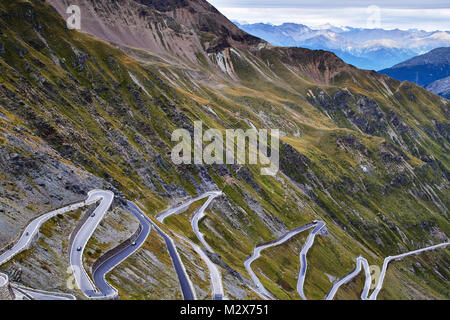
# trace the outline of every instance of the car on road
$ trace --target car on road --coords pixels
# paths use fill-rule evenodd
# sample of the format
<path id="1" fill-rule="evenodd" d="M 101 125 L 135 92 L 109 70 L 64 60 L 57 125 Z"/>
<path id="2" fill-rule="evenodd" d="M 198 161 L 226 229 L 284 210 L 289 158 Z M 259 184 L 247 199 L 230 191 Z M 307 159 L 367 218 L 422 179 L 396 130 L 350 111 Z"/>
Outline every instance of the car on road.
<path id="1" fill-rule="evenodd" d="M 137 243 L 136 242 L 132 242 L 132 246 L 136 246 Z"/>
<path id="2" fill-rule="evenodd" d="M 92 218 L 95 217 L 95 213 L 92 213 L 91 216 Z"/>
<path id="3" fill-rule="evenodd" d="M 29 232 L 26 232 L 25 236 L 29 236 Z"/>
<path id="4" fill-rule="evenodd" d="M 318 224 L 318 222 L 319 221 L 315 220 L 312 222 L 314 225 Z"/>
<path id="5" fill-rule="evenodd" d="M 82 247 L 78 247 L 77 250 L 79 253 L 82 249 Z"/>

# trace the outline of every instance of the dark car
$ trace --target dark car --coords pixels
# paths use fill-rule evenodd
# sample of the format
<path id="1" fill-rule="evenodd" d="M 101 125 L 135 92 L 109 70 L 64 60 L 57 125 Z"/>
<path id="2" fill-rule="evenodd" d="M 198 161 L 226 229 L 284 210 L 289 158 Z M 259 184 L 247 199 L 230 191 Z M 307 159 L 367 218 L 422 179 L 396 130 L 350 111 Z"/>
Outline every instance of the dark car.
<path id="1" fill-rule="evenodd" d="M 77 250 L 79 253 L 82 249 L 82 247 L 78 247 Z"/>

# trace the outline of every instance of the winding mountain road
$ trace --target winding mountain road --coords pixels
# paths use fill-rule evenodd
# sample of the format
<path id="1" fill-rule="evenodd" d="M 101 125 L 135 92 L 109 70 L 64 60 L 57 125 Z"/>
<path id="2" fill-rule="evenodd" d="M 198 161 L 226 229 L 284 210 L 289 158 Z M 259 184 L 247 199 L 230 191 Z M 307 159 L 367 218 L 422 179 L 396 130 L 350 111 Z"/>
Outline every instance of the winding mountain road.
<path id="1" fill-rule="evenodd" d="M 78 287 L 84 295 L 90 298 L 110 297 L 113 298 L 116 296 L 116 292 L 108 294 L 97 290 L 95 285 L 85 270 L 82 259 L 85 248 L 89 240 L 108 211 L 114 199 L 114 193 L 102 190 L 93 190 L 88 193 L 88 198 L 85 203 L 95 203 L 101 200 L 100 204 L 80 229 L 75 236 L 69 253 L 70 264 Z"/>
<path id="2" fill-rule="evenodd" d="M 251 268 L 251 264 L 261 256 L 261 252 L 266 249 L 272 247 L 280 245 L 286 242 L 298 234 L 316 226 L 315 230 L 320 231 L 324 224 L 318 229 L 317 227 L 314 223 L 310 223 L 303 226 L 297 228 L 290 231 L 280 238 L 274 241 L 260 245 L 256 246 L 252 255 L 252 256 L 245 260 L 244 264 L 254 283 L 256 287 L 256 293 L 262 298 L 266 300 L 274 299 L 273 295 L 264 287 L 257 276 Z M 306 258 L 306 253 L 309 249 L 304 252 L 303 248 L 302 250 Z M 306 271 L 306 267 L 305 265 L 303 275 Z M 308 240 L 313 242 L 314 238 Z"/>
<path id="3" fill-rule="evenodd" d="M 205 262 L 210 272 L 212 289 L 213 300 L 222 300 L 224 296 L 224 292 L 222 280 L 220 271 L 216 264 L 212 262 L 208 255 L 204 251 L 204 250 L 195 244 L 191 243 L 195 250 Z M 202 206 L 194 215 L 191 221 L 192 228 L 194 231 L 197 237 L 202 244 L 204 248 L 211 253 L 215 253 L 213 249 L 209 245 L 204 238 L 204 236 L 199 230 L 199 224 L 200 220 L 206 216 L 205 211 L 214 200 L 218 197 L 222 196 L 223 193 L 219 191 L 209 193 L 209 198 Z"/>
<path id="4" fill-rule="evenodd" d="M 199 240 L 202 244 L 205 249 L 212 253 L 214 253 L 213 249 L 211 248 L 204 238 L 204 236 L 199 230 L 199 221 L 202 219 L 206 216 L 205 211 L 208 208 L 212 201 L 218 197 L 220 197 L 223 193 L 219 191 L 215 192 L 212 192 L 208 193 L 209 198 L 208 199 L 202 206 L 194 215 L 191 221 L 192 228 L 196 235 Z"/>
<path id="5" fill-rule="evenodd" d="M 106 280 L 106 275 L 119 265 L 138 250 L 140 249 L 147 239 L 151 232 L 152 228 L 151 224 L 147 218 L 135 210 L 130 210 L 133 214 L 139 221 L 142 227 L 142 229 L 137 237 L 131 246 L 130 245 L 124 248 L 119 252 L 109 258 L 105 261 L 93 271 L 93 278 L 96 285 L 99 290 L 106 296 L 118 296 L 117 290 L 109 284 Z"/>
<path id="6" fill-rule="evenodd" d="M 314 243 L 315 238 L 318 233 L 324 228 L 326 224 L 322 221 L 318 221 L 313 231 L 309 235 L 301 251 L 300 256 L 300 271 L 297 286 L 297 290 L 300 296 L 303 300 L 307 300 L 307 299 L 304 293 L 304 284 L 307 268 L 307 253 Z"/>
<path id="7" fill-rule="evenodd" d="M 115 195 L 110 191 L 98 190 L 91 190 L 86 200 L 47 213 L 31 221 L 15 244 L 0 256 L 0 265 L 7 262 L 20 252 L 29 249 L 43 224 L 58 215 L 100 202 L 98 206 L 76 234 L 70 249 L 70 263 L 78 286 L 84 295 L 92 299 L 112 299 L 118 296 L 117 290 L 106 282 L 106 275 L 140 248 L 145 242 L 153 228 L 162 236 L 166 244 L 179 280 L 184 300 L 196 300 L 195 290 L 178 253 L 173 239 L 163 231 L 132 202 L 128 201 L 128 208 L 140 222 L 142 229 L 135 241 L 102 263 L 93 273 L 94 283 L 84 268 L 82 261 L 83 254 L 87 243 L 110 208 Z M 213 250 L 208 244 L 199 230 L 199 221 L 205 217 L 205 211 L 214 199 L 222 195 L 221 191 L 213 191 L 194 198 L 176 207 L 167 210 L 157 216 L 157 220 L 162 223 L 169 216 L 180 213 L 187 209 L 191 204 L 205 198 L 209 198 L 194 215 L 191 220 L 192 228 L 203 247 L 198 246 L 188 239 L 175 235 L 190 244 L 193 248 L 205 262 L 210 273 L 213 299 L 220 300 L 224 297 L 223 285 L 220 271 L 208 256 L 207 252 L 214 254 Z M 303 231 L 313 228 L 300 252 L 300 268 L 297 286 L 297 291 L 302 299 L 307 299 L 304 293 L 304 284 L 307 268 L 307 253 L 314 243 L 315 237 L 327 225 L 321 221 L 316 221 L 290 231 L 279 239 L 262 245 L 256 246 L 252 256 L 245 260 L 244 264 L 256 287 L 255 291 L 262 299 L 274 299 L 273 295 L 267 291 L 251 268 L 251 264 L 260 257 L 262 251 L 270 247 L 281 245 Z M 369 292 L 372 281 L 368 261 L 362 257 L 356 258 L 356 268 L 334 284 L 325 299 L 332 300 L 340 287 L 354 279 L 364 267 L 366 278 L 364 288 L 361 296 L 362 300 L 376 300 L 384 281 L 389 263 L 395 260 L 399 260 L 405 257 L 448 246 L 448 242 L 398 255 L 385 258 L 381 274 L 374 290 L 369 297 Z M 22 287 L 13 288 L 30 299 L 43 300 L 71 300 L 73 296 L 53 293 Z"/>
<path id="8" fill-rule="evenodd" d="M 355 269 L 350 273 L 339 280 L 334 284 L 325 299 L 328 300 L 333 300 L 334 297 L 337 291 L 343 284 L 347 284 L 357 276 L 361 272 L 362 266 L 364 267 L 366 279 L 363 291 L 361 295 L 361 300 L 376 300 L 379 293 L 383 286 L 384 281 L 389 263 L 395 260 L 400 260 L 406 257 L 419 254 L 423 252 L 445 247 L 449 245 L 450 243 L 447 242 L 421 249 L 416 250 L 402 254 L 385 258 L 380 276 L 378 280 L 375 289 L 369 297 L 369 292 L 372 282 L 372 277 L 370 273 L 370 268 L 368 263 L 366 259 L 362 257 L 357 257 L 357 265 Z"/>
<path id="9" fill-rule="evenodd" d="M 196 300 L 196 296 L 194 288 L 192 283 L 188 275 L 176 248 L 175 244 L 171 237 L 170 237 L 148 218 L 145 214 L 137 205 L 130 201 L 127 202 L 130 211 L 139 215 L 149 222 L 155 229 L 163 238 L 167 246 L 168 250 L 170 256 L 176 273 L 178 277 L 184 300 Z"/>
<path id="10" fill-rule="evenodd" d="M 37 236 L 42 225 L 46 222 L 57 216 L 57 215 L 66 213 L 88 205 L 89 204 L 85 201 L 78 203 L 74 204 L 52 211 L 37 218 L 30 223 L 25 229 L 23 233 L 15 245 L 0 256 L 0 265 L 4 264 L 21 252 L 26 250 L 30 248 L 33 242 L 33 239 Z"/>
<path id="11" fill-rule="evenodd" d="M 70 294 L 62 294 L 43 291 L 29 288 L 16 284 L 11 284 L 12 289 L 15 294 L 23 297 L 27 300 L 38 300 L 59 301 L 76 300 L 76 297 Z"/>
<path id="12" fill-rule="evenodd" d="M 207 192 L 197 197 L 190 199 L 187 201 L 181 204 L 174 207 L 168 209 L 157 215 L 156 214 L 156 218 L 160 223 L 164 223 L 164 220 L 169 217 L 175 214 L 178 214 L 188 209 L 193 203 L 206 198 L 209 197 L 213 196 L 217 193 L 215 192 Z"/>
<path id="13" fill-rule="evenodd" d="M 69 258 L 71 267 L 76 282 L 83 294 L 90 298 L 112 299 L 118 296 L 117 290 L 108 284 L 105 278 L 107 274 L 123 261 L 140 248 L 147 238 L 151 230 L 150 225 L 140 214 L 135 214 L 139 220 L 143 228 L 134 245 L 129 246 L 104 262 L 96 271 L 94 274 L 95 285 L 92 281 L 85 270 L 82 261 L 83 253 L 87 243 L 108 211 L 114 198 L 114 194 L 110 191 L 98 190 L 93 190 L 88 193 L 88 198 L 84 201 L 64 207 L 60 209 L 52 211 L 37 218 L 28 225 L 16 244 L 9 250 L 0 256 L 0 265 L 5 263 L 21 252 L 30 248 L 33 240 L 37 235 L 42 225 L 46 222 L 58 215 L 72 211 L 95 203 L 101 201 L 100 205 L 98 206 L 76 234 L 70 250 Z M 39 300 L 67 300 L 67 298 L 61 295 L 38 290 L 21 287 L 16 289 L 21 291 L 33 298 Z"/>
<path id="14" fill-rule="evenodd" d="M 194 232 L 204 248 L 202 248 L 186 238 L 176 234 L 176 236 L 187 242 L 202 259 L 207 266 L 211 278 L 212 296 L 212 300 L 222 300 L 224 297 L 224 290 L 220 271 L 215 263 L 214 264 L 204 250 L 206 250 L 211 253 L 215 253 L 213 250 L 208 244 L 204 238 L 204 236 L 199 230 L 199 221 L 205 217 L 205 210 L 208 208 L 212 201 L 223 194 L 221 191 L 211 191 L 190 200 L 174 208 L 168 210 L 157 216 L 157 220 L 164 224 L 164 220 L 172 215 L 180 213 L 187 209 L 193 203 L 208 197 L 208 199 L 194 215 L 191 221 L 192 228 Z"/>
<path id="15" fill-rule="evenodd" d="M 385 259 L 383 265 L 382 271 L 380 275 L 380 278 L 378 282 L 376 287 L 368 299 L 369 300 L 376 300 L 379 293 L 382 288 L 384 280 L 387 270 L 389 263 L 394 260 L 399 260 L 404 258 L 408 256 L 419 254 L 423 252 L 445 247 L 449 245 L 450 243 L 446 242 L 447 243 L 443 243 L 425 248 L 398 255 L 394 256 L 390 256 Z"/>
<path id="16" fill-rule="evenodd" d="M 325 300 L 333 300 L 336 293 L 339 288 L 343 285 L 348 283 L 356 277 L 361 271 L 364 266 L 364 268 L 366 277 L 365 284 L 363 291 L 361 295 L 362 300 L 367 300 L 368 295 L 371 284 L 371 277 L 369 265 L 367 259 L 359 256 L 356 260 L 357 264 L 355 269 L 351 272 L 333 284 L 332 288 L 328 294 L 325 298 Z"/>

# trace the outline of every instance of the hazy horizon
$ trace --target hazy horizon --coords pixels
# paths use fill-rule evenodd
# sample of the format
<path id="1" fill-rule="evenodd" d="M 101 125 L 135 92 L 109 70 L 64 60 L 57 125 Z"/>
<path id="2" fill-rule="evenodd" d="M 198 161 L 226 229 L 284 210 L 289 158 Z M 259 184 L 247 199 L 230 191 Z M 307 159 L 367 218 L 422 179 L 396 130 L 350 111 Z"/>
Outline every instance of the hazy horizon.
<path id="1" fill-rule="evenodd" d="M 422 1 L 408 1 L 408 4 L 398 0 L 386 1 L 360 1 L 344 0 L 337 3 L 331 0 L 300 1 L 288 0 L 277 1 L 269 0 L 207 0 L 231 20 L 241 23 L 269 23 L 275 25 L 280 25 L 284 23 L 293 23 L 306 25 L 313 28 L 328 24 L 338 27 L 372 28 L 379 28 L 389 30 L 398 29 L 402 30 L 415 29 L 430 31 L 450 31 L 450 5 L 448 1 L 434 0 L 426 2 Z"/>

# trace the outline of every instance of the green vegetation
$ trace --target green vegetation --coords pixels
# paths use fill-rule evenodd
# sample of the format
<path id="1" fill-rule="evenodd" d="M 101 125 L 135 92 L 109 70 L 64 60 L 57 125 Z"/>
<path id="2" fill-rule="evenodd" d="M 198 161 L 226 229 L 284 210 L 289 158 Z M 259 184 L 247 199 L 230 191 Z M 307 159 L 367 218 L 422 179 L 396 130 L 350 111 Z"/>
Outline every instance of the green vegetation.
<path id="1" fill-rule="evenodd" d="M 128 199 L 139 201 L 151 216 L 164 210 L 172 199 L 196 195 L 203 180 L 214 182 L 226 195 L 211 206 L 200 227 L 207 240 L 228 266 L 248 278 L 243 262 L 257 244 L 276 239 L 282 233 L 316 219 L 325 220 L 329 233 L 328 237 L 318 237 L 309 254 L 310 267 L 305 285 L 306 296 L 316 299 L 323 298 L 331 286 L 328 275 L 339 278 L 354 268 L 355 258 L 360 254 L 368 258 L 370 263 L 381 264 L 385 256 L 445 241 L 450 231 L 448 219 L 449 179 L 448 103 L 414 85 L 399 82 L 377 74 L 344 66 L 323 53 L 281 48 L 235 49 L 229 55 L 237 81 L 219 72 L 215 54 L 197 53 L 198 65 L 191 62 L 172 64 L 152 53 L 140 52 L 138 61 L 115 47 L 83 33 L 66 30 L 63 20 L 42 1 L 7 1 L 0 3 L 0 42 L 5 46 L 5 53 L 0 53 L 0 111 L 11 121 L 0 120 L 0 147 L 9 143 L 6 135 L 19 125 L 24 127 L 37 144 L 47 144 L 58 153 L 58 159 L 99 177 L 116 188 Z M 174 166 L 170 157 L 172 131 L 180 127 L 191 129 L 193 121 L 201 119 L 208 128 L 249 128 L 248 120 L 259 128 L 278 128 L 283 131 L 281 162 L 282 173 L 275 177 L 260 176 L 261 166 Z M 268 250 L 255 264 L 255 270 L 261 270 L 263 284 L 279 298 L 297 299 L 298 253 L 304 234 L 280 247 Z M 429 260 L 428 272 L 417 272 L 410 278 L 395 270 L 384 298 L 405 298 L 407 294 L 400 289 L 405 284 L 429 282 L 419 288 L 415 298 L 429 291 L 432 296 L 448 298 L 447 281 L 437 282 L 435 269 L 442 270 L 448 262 L 445 257 Z M 130 258 L 109 277 L 125 299 L 160 298 L 149 279 L 142 288 L 125 277 L 127 267 L 144 277 L 146 271 L 136 266 L 143 256 Z M 172 230 L 195 241 L 188 218 L 201 203 L 196 203 L 185 213 L 168 219 L 164 230 Z M 156 255 L 163 265 L 172 266 L 161 242 L 152 235 L 143 248 Z M 154 276 L 167 275 L 168 297 L 180 297 L 173 275 L 163 272 L 161 267 Z M 93 238 L 90 243 L 91 250 L 90 263 L 113 244 L 104 244 Z M 355 299 L 362 283 L 359 277 L 354 284 L 346 286 L 338 297 Z M 198 274 L 186 251 L 183 256 L 193 277 L 206 292 L 208 285 Z M 214 33 L 202 31 L 199 35 L 203 46 L 218 39 Z M 147 89 L 148 95 L 133 81 L 132 74 Z M 174 21 L 169 27 L 178 32 L 184 30 Z M 31 205 L 27 212 L 39 207 L 37 203 Z M 164 35 L 157 29 L 158 35 L 164 44 Z M 317 66 L 328 67 L 325 73 Z"/>

